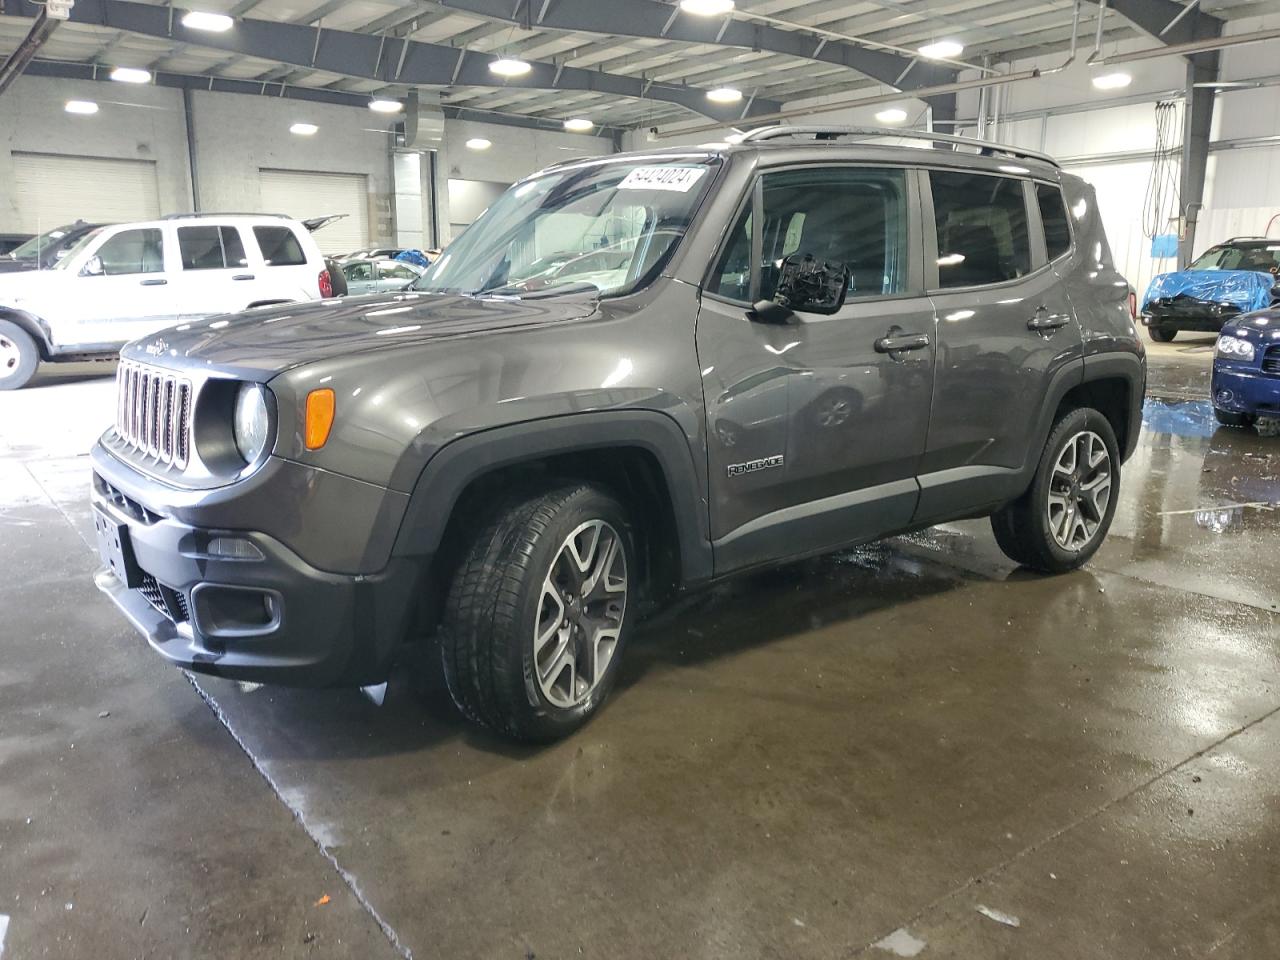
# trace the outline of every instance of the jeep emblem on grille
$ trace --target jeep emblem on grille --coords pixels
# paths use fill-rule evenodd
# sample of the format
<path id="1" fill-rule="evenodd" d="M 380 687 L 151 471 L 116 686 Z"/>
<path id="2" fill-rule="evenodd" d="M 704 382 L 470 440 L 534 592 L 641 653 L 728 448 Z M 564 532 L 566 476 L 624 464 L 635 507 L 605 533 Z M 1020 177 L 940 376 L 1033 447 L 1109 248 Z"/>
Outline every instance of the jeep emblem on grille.
<path id="1" fill-rule="evenodd" d="M 164 353 L 168 348 L 168 344 L 163 338 L 159 338 L 153 343 L 147 345 L 145 352 L 149 355 L 154 356 L 158 356 Z"/>

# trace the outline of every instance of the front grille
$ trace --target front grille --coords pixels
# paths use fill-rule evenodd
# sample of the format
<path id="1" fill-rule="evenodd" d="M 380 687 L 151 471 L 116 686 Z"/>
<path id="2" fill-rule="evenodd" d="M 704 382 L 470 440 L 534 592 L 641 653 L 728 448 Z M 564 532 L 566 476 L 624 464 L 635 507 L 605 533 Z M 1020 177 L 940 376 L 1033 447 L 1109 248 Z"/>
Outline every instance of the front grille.
<path id="1" fill-rule="evenodd" d="M 121 361 L 117 374 L 117 409 L 116 432 L 122 440 L 138 451 L 159 461 L 182 469 L 186 467 L 189 455 L 192 390 L 189 382 L 176 376 L 134 361 Z"/>
<path id="2" fill-rule="evenodd" d="M 1264 373 L 1275 375 L 1280 375 L 1280 346 L 1273 345 L 1267 349 L 1262 362 L 1261 368 Z"/>

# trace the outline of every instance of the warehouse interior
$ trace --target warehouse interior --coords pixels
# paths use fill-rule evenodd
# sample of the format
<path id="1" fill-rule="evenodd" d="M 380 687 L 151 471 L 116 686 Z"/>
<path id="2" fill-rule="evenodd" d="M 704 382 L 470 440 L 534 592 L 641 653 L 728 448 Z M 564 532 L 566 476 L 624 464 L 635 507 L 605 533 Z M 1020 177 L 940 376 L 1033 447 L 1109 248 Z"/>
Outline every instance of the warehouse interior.
<path id="1" fill-rule="evenodd" d="M 1110 249 L 1091 254 L 1127 281 L 1129 329 L 1145 364 L 1139 429 L 1106 542 L 1080 569 L 1046 578 L 1007 558 L 978 514 L 682 589 L 636 624 L 607 711 L 558 743 L 518 744 L 468 723 L 455 708 L 437 647 L 420 643 L 366 689 L 302 689 L 173 668 L 104 595 L 91 449 L 120 424 L 117 349 L 46 351 L 22 389 L 0 389 L 0 942 L 0 957 L 810 957 L 1262 958 L 1280 953 L 1280 764 L 1280 347 L 1260 347 L 1258 380 L 1275 398 L 1247 417 L 1224 405 L 1216 377 L 1240 310 L 1177 329 L 1147 311 L 1161 282 L 1221 247 L 1280 252 L 1280 0 L 200 0 L 0 0 L 0 254 L 73 225 L 157 224 L 170 217 L 335 218 L 314 232 L 308 283 L 367 278 L 342 266 L 418 256 L 428 281 L 474 223 L 558 165 L 738 149 L 748 131 L 774 125 L 951 153 L 949 137 L 1023 175 L 1042 158 L 1088 185 Z M 474 338 L 474 379 L 520 393 L 489 339 Z M 305 516 L 305 484 L 274 506 L 299 535 L 342 518 Z M 0 388 L 6 327 L 27 296 L 0 262 Z M 1266 282 L 1256 323 L 1280 340 L 1280 285 Z M 284 371 L 302 339 L 264 346 L 262 363 Z M 632 362 L 624 357 L 602 385 L 624 394 Z M 392 313 L 407 308 L 388 286 L 367 302 Z M 779 333 L 769 369 L 798 361 Z M 360 441 L 377 453 L 397 436 L 390 428 Z"/>

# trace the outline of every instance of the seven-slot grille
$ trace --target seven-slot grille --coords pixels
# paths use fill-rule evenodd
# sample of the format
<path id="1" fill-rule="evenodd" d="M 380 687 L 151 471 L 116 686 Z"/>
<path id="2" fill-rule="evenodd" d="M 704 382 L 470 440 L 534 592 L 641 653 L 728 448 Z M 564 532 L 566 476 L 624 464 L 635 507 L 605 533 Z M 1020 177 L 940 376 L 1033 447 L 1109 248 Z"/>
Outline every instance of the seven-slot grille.
<path id="1" fill-rule="evenodd" d="M 121 361 L 117 375 L 118 401 L 116 431 L 122 440 L 144 454 L 181 469 L 186 467 L 189 454 L 192 389 L 189 382 L 161 370 L 131 361 Z"/>

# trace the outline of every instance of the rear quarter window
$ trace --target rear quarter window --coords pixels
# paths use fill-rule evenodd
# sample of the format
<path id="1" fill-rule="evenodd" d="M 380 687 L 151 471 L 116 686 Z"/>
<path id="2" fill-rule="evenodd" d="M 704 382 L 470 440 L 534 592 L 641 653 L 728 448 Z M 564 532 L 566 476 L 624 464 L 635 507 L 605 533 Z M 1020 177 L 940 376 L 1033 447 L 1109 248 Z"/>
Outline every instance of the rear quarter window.
<path id="1" fill-rule="evenodd" d="M 306 256 L 294 232 L 288 226 L 254 226 L 253 233 L 267 266 L 298 266 L 307 264 Z"/>
<path id="2" fill-rule="evenodd" d="M 1053 261 L 1071 250 L 1071 236 L 1068 216 L 1064 199 L 1059 188 L 1050 184 L 1036 183 L 1036 195 L 1044 231 L 1048 258 Z"/>

